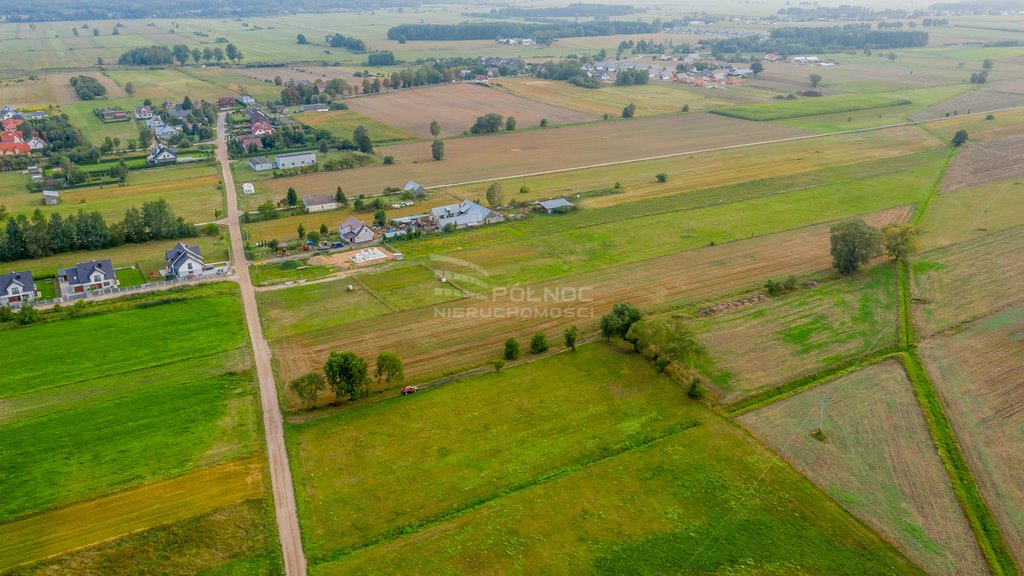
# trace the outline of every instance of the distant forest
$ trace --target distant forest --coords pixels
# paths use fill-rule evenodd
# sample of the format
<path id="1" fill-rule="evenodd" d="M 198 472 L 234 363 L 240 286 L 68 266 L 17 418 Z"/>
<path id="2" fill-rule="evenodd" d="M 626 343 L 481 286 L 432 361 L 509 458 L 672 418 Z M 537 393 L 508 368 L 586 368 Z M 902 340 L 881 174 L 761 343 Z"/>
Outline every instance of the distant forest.
<path id="1" fill-rule="evenodd" d="M 626 5 L 615 5 L 580 3 L 576 3 L 563 7 L 527 8 L 509 7 L 495 8 L 486 13 L 476 13 L 471 16 L 486 17 L 513 18 L 593 18 L 623 16 L 638 12 L 634 7 Z"/>
<path id="2" fill-rule="evenodd" d="M 464 22 L 457 24 L 404 24 L 390 28 L 388 32 L 388 39 L 401 41 L 432 40 L 477 40 L 509 37 L 522 38 L 562 38 L 592 36 L 604 36 L 661 32 L 665 26 L 659 18 L 650 23 L 639 21 L 596 21 L 554 24 L 506 22 Z"/>
<path id="3" fill-rule="evenodd" d="M 22 22 L 79 20 L 210 17 L 243 17 L 257 15 L 274 15 L 294 13 L 346 10 L 368 10 L 392 7 L 415 7 L 431 1 L 411 0 L 291 0 L 285 3 L 258 2 L 251 0 L 179 0 L 164 3 L 138 0 L 106 0 L 100 3 L 93 0 L 35 0 L 29 4 L 16 2 L 0 2 L 0 16 L 11 22 Z"/>
<path id="4" fill-rule="evenodd" d="M 917 31 L 882 31 L 872 30 L 869 24 L 859 24 L 833 27 L 791 27 L 774 29 L 766 39 L 754 37 L 724 39 L 712 43 L 712 52 L 716 55 L 739 53 L 756 53 L 773 52 L 784 55 L 836 52 L 851 50 L 908 48 L 926 46 L 929 37 L 927 32 Z"/>

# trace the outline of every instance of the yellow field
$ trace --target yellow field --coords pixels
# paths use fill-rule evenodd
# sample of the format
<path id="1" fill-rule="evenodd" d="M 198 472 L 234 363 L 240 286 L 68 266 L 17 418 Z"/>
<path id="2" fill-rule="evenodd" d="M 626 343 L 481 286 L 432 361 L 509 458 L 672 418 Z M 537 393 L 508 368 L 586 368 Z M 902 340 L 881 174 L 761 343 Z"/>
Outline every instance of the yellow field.
<path id="1" fill-rule="evenodd" d="M 0 570 L 100 543 L 130 533 L 202 515 L 238 502 L 261 495 L 264 488 L 261 462 L 254 460 L 243 460 L 205 468 L 182 476 L 149 484 L 26 518 L 0 527 Z"/>

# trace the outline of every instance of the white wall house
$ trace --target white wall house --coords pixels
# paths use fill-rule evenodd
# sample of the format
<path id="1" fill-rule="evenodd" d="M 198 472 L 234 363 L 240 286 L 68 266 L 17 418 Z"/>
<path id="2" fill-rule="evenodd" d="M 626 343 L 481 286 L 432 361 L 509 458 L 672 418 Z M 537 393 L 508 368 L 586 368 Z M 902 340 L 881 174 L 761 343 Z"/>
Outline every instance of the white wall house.
<path id="1" fill-rule="evenodd" d="M 372 241 L 374 237 L 373 231 L 361 221 L 353 216 L 343 221 L 339 227 L 339 231 L 342 241 L 352 244 L 362 243 Z"/>
<path id="2" fill-rule="evenodd" d="M 316 212 L 334 210 L 338 208 L 337 202 L 333 196 L 325 195 L 312 195 L 303 197 L 303 203 L 307 212 Z"/>
<path id="3" fill-rule="evenodd" d="M 201 254 L 201 250 L 199 246 L 187 246 L 179 241 L 173 248 L 165 253 L 167 264 L 166 274 L 179 279 L 190 278 L 202 274 L 204 267 L 204 260 Z"/>
<path id="4" fill-rule="evenodd" d="M 111 261 L 107 260 L 93 261 L 77 264 L 73 267 L 59 270 L 58 275 L 62 295 L 68 295 L 76 293 L 83 293 L 117 286 L 118 282 Z"/>
<path id="5" fill-rule="evenodd" d="M 0 274 L 0 306 L 9 306 L 25 302 L 29 302 L 35 299 L 37 295 L 33 278 L 31 271 L 23 271 L 19 272 L 13 272 L 6 274 Z"/>

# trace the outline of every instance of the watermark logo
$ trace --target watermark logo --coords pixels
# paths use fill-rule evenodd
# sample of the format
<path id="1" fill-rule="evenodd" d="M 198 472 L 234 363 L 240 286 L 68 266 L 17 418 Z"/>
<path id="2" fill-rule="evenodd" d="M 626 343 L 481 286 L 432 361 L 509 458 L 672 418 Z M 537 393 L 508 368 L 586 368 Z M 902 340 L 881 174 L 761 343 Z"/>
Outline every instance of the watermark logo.
<path id="1" fill-rule="evenodd" d="M 431 267 L 442 283 L 434 288 L 434 295 L 451 301 L 434 306 L 434 318 L 482 318 L 486 319 L 521 318 L 594 318 L 594 287 L 573 285 L 535 287 L 518 285 L 508 286 L 493 283 L 487 270 L 475 263 L 448 256 L 430 256 Z"/>

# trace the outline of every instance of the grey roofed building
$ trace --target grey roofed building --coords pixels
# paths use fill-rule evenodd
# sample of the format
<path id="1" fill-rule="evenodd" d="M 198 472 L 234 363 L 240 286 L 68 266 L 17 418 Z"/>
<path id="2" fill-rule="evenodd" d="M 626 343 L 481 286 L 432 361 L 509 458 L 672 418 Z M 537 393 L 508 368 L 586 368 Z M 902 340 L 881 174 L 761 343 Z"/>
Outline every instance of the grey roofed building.
<path id="1" fill-rule="evenodd" d="M 200 262 L 204 262 L 201 255 L 201 249 L 198 245 L 188 246 L 179 241 L 173 248 L 165 252 L 165 259 L 172 268 L 176 268 L 183 260 L 192 257 Z"/>
<path id="2" fill-rule="evenodd" d="M 58 277 L 61 283 L 70 285 L 72 288 L 76 286 L 82 286 L 95 283 L 92 278 L 93 274 L 96 272 L 102 273 L 103 279 L 98 282 L 104 286 L 112 285 L 116 285 L 116 277 L 110 258 L 105 260 L 93 261 L 77 264 L 73 267 L 62 269 L 58 271 Z"/>
<path id="3" fill-rule="evenodd" d="M 412 192 L 416 197 L 425 196 L 427 192 L 425 188 L 421 185 L 414 181 L 410 180 L 406 184 L 403 189 L 404 192 Z"/>
<path id="4" fill-rule="evenodd" d="M 550 214 L 559 209 L 570 209 L 575 208 L 575 205 L 563 198 L 556 198 L 548 200 L 540 201 L 535 203 Z"/>
<path id="5" fill-rule="evenodd" d="M 337 202 L 333 195 L 315 194 L 316 195 L 305 196 L 301 199 L 306 210 L 310 212 L 333 210 L 337 208 Z"/>
<path id="6" fill-rule="evenodd" d="M 501 222 L 505 220 L 503 216 L 490 209 L 468 200 L 464 200 L 457 204 L 431 208 L 431 217 L 437 226 L 441 228 L 451 224 L 458 228 L 470 227 Z"/>
<path id="7" fill-rule="evenodd" d="M 4 274 L 0 274 L 0 302 L 20 301 L 22 297 L 26 299 L 34 299 L 35 293 L 35 286 L 33 277 L 31 271 L 21 271 Z M 17 293 L 13 293 L 16 289 Z"/>
<path id="8" fill-rule="evenodd" d="M 329 111 L 329 105 L 322 103 L 316 103 L 312 104 L 303 105 L 301 109 L 304 112 L 324 112 Z"/>
<path id="9" fill-rule="evenodd" d="M 59 201 L 59 192 L 55 190 L 43 190 L 42 193 L 45 205 L 56 205 Z"/>

